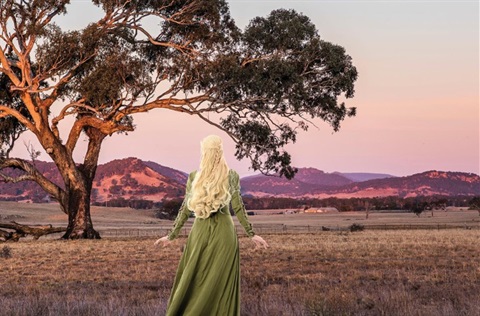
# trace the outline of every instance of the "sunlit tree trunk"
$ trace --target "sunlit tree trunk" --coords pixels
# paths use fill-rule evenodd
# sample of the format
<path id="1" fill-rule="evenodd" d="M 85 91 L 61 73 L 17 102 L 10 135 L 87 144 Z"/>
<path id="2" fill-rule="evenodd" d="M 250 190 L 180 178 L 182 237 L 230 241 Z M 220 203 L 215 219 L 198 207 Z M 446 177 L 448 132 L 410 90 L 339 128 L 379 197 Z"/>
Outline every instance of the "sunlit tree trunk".
<path id="1" fill-rule="evenodd" d="M 64 211 L 68 216 L 68 225 L 67 230 L 62 238 L 67 239 L 99 239 L 100 235 L 93 227 L 90 210 L 91 195 L 93 180 L 95 176 L 101 145 L 105 135 L 96 129 L 92 128 L 86 128 L 85 131 L 89 139 L 88 149 L 85 157 L 84 164 L 77 166 L 66 163 L 64 164 L 58 164 L 61 173 L 66 177 L 65 182 L 66 187 L 64 199 L 60 203 Z"/>
<path id="2" fill-rule="evenodd" d="M 64 234 L 62 238 L 67 239 L 99 239 L 100 235 L 93 227 L 90 210 L 90 191 L 82 184 L 77 183 L 71 186 L 67 192 L 67 199 L 66 208 L 68 216 L 68 225 L 66 233 Z"/>

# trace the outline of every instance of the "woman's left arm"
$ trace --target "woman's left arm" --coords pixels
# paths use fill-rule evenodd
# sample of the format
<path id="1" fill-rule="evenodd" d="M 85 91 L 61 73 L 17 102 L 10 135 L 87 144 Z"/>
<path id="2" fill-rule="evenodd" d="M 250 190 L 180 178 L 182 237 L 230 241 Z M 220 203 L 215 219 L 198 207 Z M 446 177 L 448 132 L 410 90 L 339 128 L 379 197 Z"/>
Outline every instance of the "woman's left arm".
<path id="1" fill-rule="evenodd" d="M 182 204 L 179 210 L 176 218 L 174 222 L 173 227 L 169 234 L 159 239 L 155 242 L 155 246 L 161 242 L 165 245 L 170 241 L 174 240 L 178 235 L 181 229 L 190 216 L 190 211 L 188 208 L 187 204 L 191 188 L 191 185 L 195 176 L 196 172 L 192 172 L 189 176 L 186 186 L 186 191 L 184 199 Z"/>

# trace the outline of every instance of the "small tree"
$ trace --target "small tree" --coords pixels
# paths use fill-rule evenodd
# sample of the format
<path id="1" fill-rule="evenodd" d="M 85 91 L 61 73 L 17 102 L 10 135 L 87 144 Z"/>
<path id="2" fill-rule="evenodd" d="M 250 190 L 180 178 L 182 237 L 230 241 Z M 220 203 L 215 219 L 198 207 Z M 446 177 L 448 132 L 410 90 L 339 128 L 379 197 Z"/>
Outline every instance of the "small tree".
<path id="1" fill-rule="evenodd" d="M 173 199 L 175 200 L 171 200 L 165 201 L 163 202 L 160 208 L 155 211 L 155 217 L 163 219 L 175 219 L 176 216 L 182 204 L 182 200 L 180 199 Z"/>
<path id="2" fill-rule="evenodd" d="M 469 209 L 473 210 L 477 210 L 480 217 L 480 196 L 475 196 L 477 197 L 473 197 L 469 202 Z"/>
<path id="3" fill-rule="evenodd" d="M 92 0 L 93 4 L 101 8 L 105 15 L 81 30 L 64 31 L 52 21 L 58 14 L 68 14 L 68 0 L 0 0 L 0 168 L 17 168 L 25 172 L 22 176 L 14 178 L 0 174 L 6 182 L 28 180 L 35 181 L 59 203 L 61 208 L 68 216 L 68 229 L 63 238 L 99 238 L 90 219 L 90 196 L 102 143 L 106 136 L 134 130 L 133 118 L 135 114 L 157 109 L 169 110 L 195 116 L 225 132 L 236 144 L 236 158 L 250 158 L 252 168 L 266 174 L 276 173 L 291 179 L 295 173 L 289 154 L 282 149 L 287 144 L 295 141 L 298 129 L 307 129 L 311 119 L 319 118 L 329 123 L 336 132 L 345 117 L 355 115 L 355 110 L 338 101 L 338 96 L 353 97 L 357 71 L 343 48 L 322 40 L 314 26 L 307 17 L 292 10 L 275 10 L 268 16 L 254 18 L 244 31 L 239 30 L 230 16 L 225 0 L 160 0 L 156 1 L 124 0 Z M 32 163 L 9 155 L 19 135 L 27 130 L 33 133 L 59 170 L 63 182 L 59 186 L 43 176 Z M 74 161 L 73 152 L 82 133 L 88 144 L 83 161 Z M 73 117 L 73 123 L 65 135 L 60 132 L 59 123 L 65 124 L 66 117 Z M 148 27 L 154 19 L 155 27 Z"/>
<path id="4" fill-rule="evenodd" d="M 428 202 L 422 201 L 424 202 L 417 202 L 412 205 L 411 210 L 417 217 L 420 217 L 421 213 L 426 210 L 430 209 L 430 206 Z"/>

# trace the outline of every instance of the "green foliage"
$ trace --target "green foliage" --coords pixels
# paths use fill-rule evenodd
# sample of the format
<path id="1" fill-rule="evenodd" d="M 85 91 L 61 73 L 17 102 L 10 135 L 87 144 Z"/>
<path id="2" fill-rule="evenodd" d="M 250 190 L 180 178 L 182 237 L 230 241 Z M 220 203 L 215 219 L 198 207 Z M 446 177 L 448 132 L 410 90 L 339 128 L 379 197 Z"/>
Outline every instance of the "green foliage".
<path id="1" fill-rule="evenodd" d="M 15 142 L 26 129 L 24 125 L 19 122 L 15 117 L 10 115 L 3 117 L 0 116 L 0 159 L 3 158 L 8 157 L 9 153 L 13 148 Z M 14 110 L 19 112 L 26 117 L 30 118 L 28 112 L 22 103 L 18 96 L 18 92 L 12 92 L 10 88 L 12 85 L 7 76 L 0 72 L 0 105 L 7 104 Z"/>
<path id="2" fill-rule="evenodd" d="M 218 100 L 232 103 L 229 107 L 230 114 L 221 120 L 221 126 L 240 140 L 237 144 L 236 156 L 240 159 L 247 157 L 251 159 L 253 170 L 267 171 L 272 170 L 291 179 L 296 171 L 290 167 L 290 155 L 281 150 L 288 142 L 295 142 L 298 128 L 307 130 L 308 124 L 298 116 L 307 115 L 311 118 L 320 118 L 331 124 L 335 132 L 339 129 L 341 121 L 347 116 L 355 115 L 355 108 L 346 109 L 345 104 L 337 102 L 338 96 L 344 93 L 346 97 L 353 97 L 354 91 L 353 84 L 357 77 L 357 71 L 343 48 L 321 40 L 308 18 L 291 10 L 276 10 L 266 18 L 255 18 L 244 32 L 243 43 L 238 51 L 220 59 L 210 68 L 206 68 L 204 86 L 218 89 L 215 95 Z M 272 124 L 272 115 L 285 118 L 284 123 Z M 244 62 L 235 61 L 236 57 Z"/>

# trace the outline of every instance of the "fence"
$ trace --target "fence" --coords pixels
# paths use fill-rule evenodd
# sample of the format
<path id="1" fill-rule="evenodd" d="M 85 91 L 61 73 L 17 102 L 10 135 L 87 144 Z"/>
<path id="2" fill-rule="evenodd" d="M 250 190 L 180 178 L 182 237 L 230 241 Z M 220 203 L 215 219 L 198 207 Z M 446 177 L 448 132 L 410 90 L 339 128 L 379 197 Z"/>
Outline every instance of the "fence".
<path id="1" fill-rule="evenodd" d="M 255 232 L 260 235 L 285 234 L 294 234 L 317 233 L 328 231 L 349 231 L 351 226 L 339 226 L 297 225 L 271 224 L 258 224 L 254 226 Z M 463 224 L 431 224 L 427 225 L 405 224 L 401 224 L 393 225 L 389 224 L 379 225 L 365 225 L 364 230 L 436 230 L 455 229 L 480 230 L 480 223 L 465 223 Z M 171 226 L 167 227 L 151 228 L 145 229 L 141 228 L 111 229 L 99 229 L 100 235 L 105 238 L 118 237 L 141 237 L 164 236 L 170 231 Z M 191 227 L 183 227 L 178 236 L 187 236 L 190 231 Z M 239 236 L 245 236 L 245 232 L 241 226 L 235 226 Z"/>

